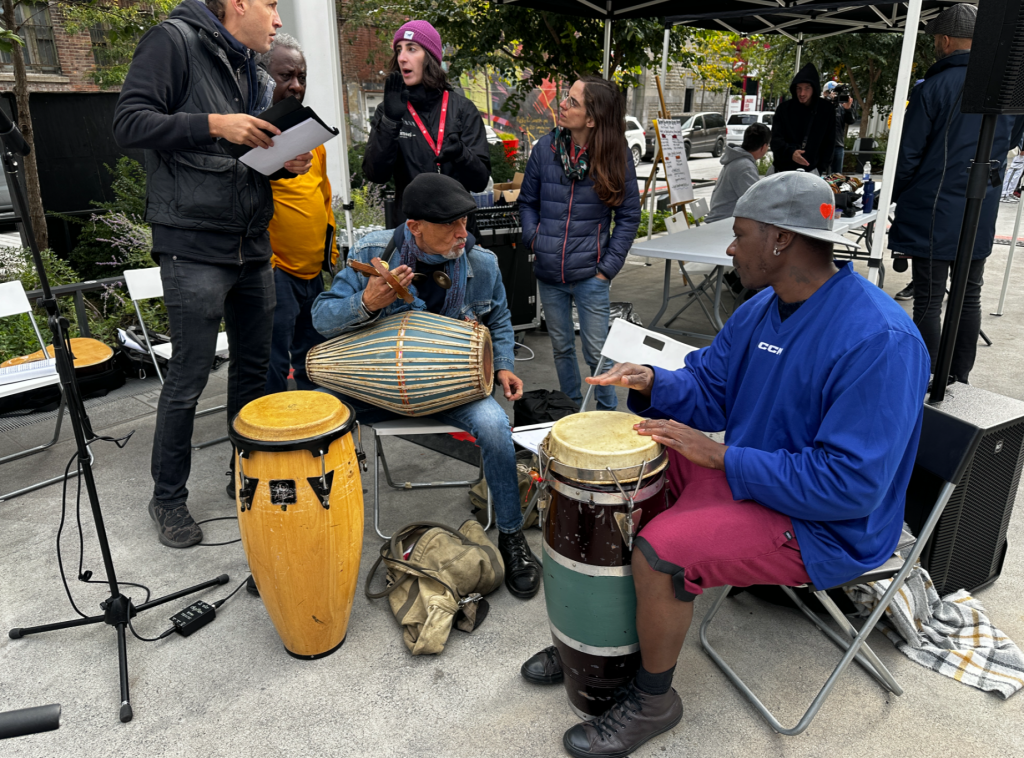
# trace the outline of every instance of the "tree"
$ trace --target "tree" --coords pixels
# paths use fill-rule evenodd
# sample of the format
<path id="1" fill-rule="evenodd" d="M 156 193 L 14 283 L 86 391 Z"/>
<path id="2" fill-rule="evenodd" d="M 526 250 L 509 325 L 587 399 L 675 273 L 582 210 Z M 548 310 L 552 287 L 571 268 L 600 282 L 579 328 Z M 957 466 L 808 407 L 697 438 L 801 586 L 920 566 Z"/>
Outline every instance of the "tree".
<path id="1" fill-rule="evenodd" d="M 861 108 L 861 134 L 865 136 L 872 109 L 876 107 L 882 115 L 891 112 L 903 39 L 902 33 L 853 33 L 805 42 L 801 59 L 802 64 L 814 63 L 824 80 L 835 77 L 838 81 L 849 83 L 853 97 Z M 769 48 L 751 54 L 751 63 L 761 74 L 762 94 L 770 97 L 789 95 L 789 85 L 794 74 L 796 43 L 788 38 L 773 35 L 765 38 Z M 912 66 L 912 80 L 921 77 L 934 60 L 931 37 L 919 34 Z"/>
<path id="2" fill-rule="evenodd" d="M 603 20 L 557 14 L 509 5 L 493 5 L 487 0 L 403 0 L 383 6 L 376 0 L 352 0 L 339 6 L 339 14 L 350 23 L 357 19 L 375 26 L 384 37 L 394 32 L 395 24 L 406 18 L 426 19 L 437 28 L 444 43 L 455 51 L 447 57 L 451 77 L 456 79 L 464 72 L 489 69 L 515 88 L 503 107 L 514 115 L 527 94 L 545 80 L 564 81 L 602 73 L 604 30 Z M 664 26 L 654 18 L 617 20 L 612 23 L 612 54 L 610 64 L 611 75 L 622 89 L 639 83 L 643 69 L 651 64 L 651 50 L 660 55 Z M 670 59 L 679 63 L 691 56 L 684 46 L 688 30 L 678 26 L 670 35 Z"/>
<path id="3" fill-rule="evenodd" d="M 691 39 L 692 60 L 690 66 L 697 78 L 701 83 L 701 99 L 699 110 L 703 110 L 703 95 L 706 90 L 728 93 L 737 77 L 737 65 L 741 60 L 737 51 L 737 45 L 740 40 L 739 34 L 706 30 L 696 30 Z"/>
<path id="4" fill-rule="evenodd" d="M 144 31 L 161 20 L 164 15 L 177 4 L 176 0 L 151 0 L 147 2 L 122 3 L 117 0 L 60 0 L 53 4 L 66 21 L 70 34 L 95 26 L 102 28 L 110 41 L 111 65 L 107 68 L 101 66 L 97 81 L 106 86 L 120 84 L 124 78 L 135 43 Z M 19 22 L 17 8 L 23 5 L 22 0 L 2 0 L 2 13 L 0 17 L 0 49 L 11 56 L 14 75 L 14 91 L 18 114 L 18 126 L 31 150 L 30 154 L 23 159 L 28 209 L 37 245 L 42 249 L 48 247 L 48 236 L 44 209 L 41 197 L 30 106 L 26 64 L 24 54 L 23 27 L 31 15 Z"/>

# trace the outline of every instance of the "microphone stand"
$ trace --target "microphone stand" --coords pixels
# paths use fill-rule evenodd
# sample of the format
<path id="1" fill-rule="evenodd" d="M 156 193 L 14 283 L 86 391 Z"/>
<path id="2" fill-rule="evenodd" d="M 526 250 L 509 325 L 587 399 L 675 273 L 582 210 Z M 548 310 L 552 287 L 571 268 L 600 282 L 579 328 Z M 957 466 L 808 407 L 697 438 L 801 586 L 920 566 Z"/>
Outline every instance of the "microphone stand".
<path id="1" fill-rule="evenodd" d="M 26 155 L 29 149 L 22 136 L 10 119 L 0 109 L 0 140 L 3 154 L 2 158 L 17 213 L 25 225 L 30 248 L 43 293 L 42 303 L 48 315 L 48 324 L 53 336 L 53 349 L 55 361 L 76 441 L 78 462 L 86 488 L 96 529 L 110 595 L 100 606 L 103 614 L 68 621 L 31 627 L 10 629 L 10 639 L 19 639 L 27 635 L 102 623 L 110 625 L 116 630 L 117 638 L 121 698 L 119 716 L 121 723 L 130 721 L 133 715 L 129 693 L 127 659 L 126 630 L 129 620 L 139 612 L 213 586 L 227 583 L 230 578 L 226 575 L 136 606 L 119 589 L 92 469 L 89 444 L 97 439 L 86 412 L 76 380 L 68 335 L 69 322 L 59 312 L 57 301 L 53 295 L 33 232 L 31 221 L 19 178 L 19 164 L 17 155 Z"/>

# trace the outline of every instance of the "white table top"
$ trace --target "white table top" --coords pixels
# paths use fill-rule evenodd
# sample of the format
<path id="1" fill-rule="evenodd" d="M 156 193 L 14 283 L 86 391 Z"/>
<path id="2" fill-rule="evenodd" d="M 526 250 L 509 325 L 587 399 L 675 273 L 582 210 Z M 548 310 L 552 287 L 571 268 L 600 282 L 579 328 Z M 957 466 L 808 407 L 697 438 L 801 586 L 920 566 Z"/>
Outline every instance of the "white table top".
<path id="1" fill-rule="evenodd" d="M 685 231 L 646 240 L 636 241 L 629 253 L 641 257 L 657 258 L 732 267 L 732 258 L 725 253 L 733 238 L 732 219 L 724 219 L 717 222 L 692 228 Z M 834 221 L 833 231 L 840 234 L 873 221 L 878 217 L 877 209 L 869 213 L 858 213 L 852 216 L 840 218 Z"/>

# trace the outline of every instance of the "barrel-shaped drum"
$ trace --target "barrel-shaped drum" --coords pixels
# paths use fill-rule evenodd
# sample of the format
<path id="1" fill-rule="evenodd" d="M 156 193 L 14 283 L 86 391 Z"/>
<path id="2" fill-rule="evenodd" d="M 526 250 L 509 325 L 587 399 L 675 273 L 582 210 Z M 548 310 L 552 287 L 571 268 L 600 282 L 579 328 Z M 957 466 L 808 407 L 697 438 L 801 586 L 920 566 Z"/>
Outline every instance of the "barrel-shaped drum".
<path id="1" fill-rule="evenodd" d="M 230 436 L 236 450 L 236 503 L 243 546 L 262 601 L 288 653 L 298 658 L 315 659 L 332 653 L 344 642 L 356 589 L 363 537 L 363 498 L 359 467 L 352 432 L 356 419 L 351 407 L 327 393 L 295 391 L 269 395 L 248 403 L 233 420 Z"/>
<path id="2" fill-rule="evenodd" d="M 311 382 L 406 416 L 425 416 L 490 396 L 493 385 L 493 359 L 490 332 L 484 325 L 419 311 L 407 311 L 383 319 L 361 330 L 332 339 L 311 349 L 307 355 L 306 368 Z"/>
<path id="3" fill-rule="evenodd" d="M 642 527 L 668 506 L 665 472 L 667 460 L 662 446 L 632 429 L 641 418 L 620 412 L 590 412 L 571 415 L 556 422 L 542 445 L 551 487 L 551 502 L 545 513 L 543 532 L 543 572 L 546 603 L 553 639 L 561 659 L 570 706 L 582 719 L 600 715 L 613 704 L 613 691 L 631 681 L 640 665 L 639 643 L 635 623 L 636 601 L 631 566 L 632 540 Z"/>

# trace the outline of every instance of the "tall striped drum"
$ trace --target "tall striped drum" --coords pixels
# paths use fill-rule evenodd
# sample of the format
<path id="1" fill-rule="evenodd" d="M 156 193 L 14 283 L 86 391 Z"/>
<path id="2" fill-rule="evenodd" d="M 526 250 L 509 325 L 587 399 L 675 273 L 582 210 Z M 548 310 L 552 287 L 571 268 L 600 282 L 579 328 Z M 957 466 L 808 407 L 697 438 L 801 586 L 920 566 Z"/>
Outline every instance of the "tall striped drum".
<path id="1" fill-rule="evenodd" d="M 296 391 L 268 395 L 246 404 L 234 419 L 229 434 L 236 451 L 236 500 L 242 543 L 263 604 L 288 653 L 297 658 L 316 659 L 333 653 L 344 642 L 355 595 L 362 548 L 364 507 L 359 466 L 352 433 L 356 420 L 353 409 L 338 399 L 322 392 Z"/>
<path id="2" fill-rule="evenodd" d="M 600 715 L 613 704 L 613 691 L 632 680 L 640 664 L 639 642 L 635 624 L 636 600 L 631 567 L 632 539 L 645 524 L 668 507 L 665 471 L 668 459 L 661 445 L 638 435 L 632 427 L 641 418 L 621 412 L 588 412 L 568 416 L 556 422 L 541 447 L 551 487 L 551 501 L 543 520 L 543 578 L 550 628 L 561 659 L 570 706 L 582 719 Z"/>
<path id="3" fill-rule="evenodd" d="M 319 385 L 406 416 L 425 416 L 490 396 L 493 385 L 493 366 L 492 345 L 489 330 L 479 323 L 458 320 L 421 311 L 408 311 L 385 318 L 361 330 L 334 338 L 311 349 L 307 355 L 306 368 L 310 380 Z"/>

